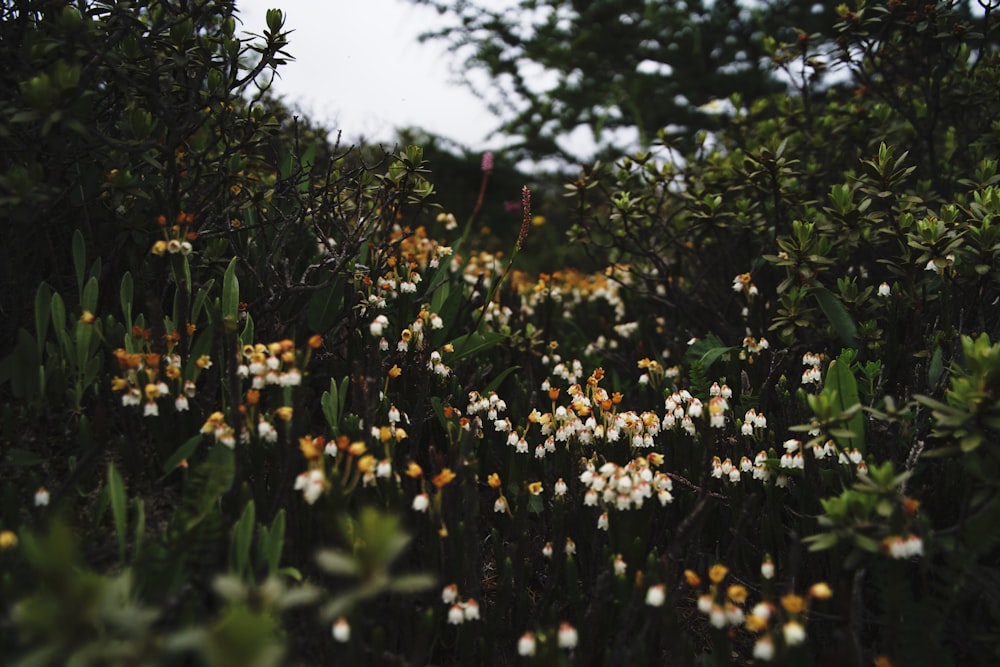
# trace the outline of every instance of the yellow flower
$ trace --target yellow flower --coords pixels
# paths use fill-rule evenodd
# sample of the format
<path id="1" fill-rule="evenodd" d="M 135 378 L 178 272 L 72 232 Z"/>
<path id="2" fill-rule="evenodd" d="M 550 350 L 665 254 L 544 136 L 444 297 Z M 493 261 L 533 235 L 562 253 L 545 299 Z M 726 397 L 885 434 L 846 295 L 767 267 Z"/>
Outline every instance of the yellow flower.
<path id="1" fill-rule="evenodd" d="M 693 588 L 698 588 L 701 584 L 701 580 L 698 574 L 689 569 L 685 570 L 684 574 L 687 584 Z"/>
<path id="2" fill-rule="evenodd" d="M 711 567 L 709 571 L 709 577 L 713 584 L 719 584 L 725 578 L 728 573 L 728 568 L 721 564 L 716 564 Z"/>
<path id="3" fill-rule="evenodd" d="M 360 458 L 357 463 L 358 470 L 363 473 L 368 473 L 373 472 L 376 464 L 374 456 L 370 454 L 367 454 Z"/>
<path id="4" fill-rule="evenodd" d="M 405 474 L 411 478 L 416 479 L 422 476 L 423 472 L 421 467 L 415 462 L 411 461 L 408 465 Z"/>
<path id="5" fill-rule="evenodd" d="M 275 415 L 280 419 L 284 421 L 288 421 L 292 418 L 293 412 L 293 408 L 290 406 L 283 406 L 275 409 Z"/>
<path id="6" fill-rule="evenodd" d="M 348 448 L 348 453 L 352 456 L 359 456 L 367 451 L 366 445 L 360 441 L 355 441 L 350 444 Z"/>
<path id="7" fill-rule="evenodd" d="M 737 604 L 741 604 L 745 602 L 748 594 L 747 590 L 744 586 L 737 584 L 729 586 L 727 590 L 727 597 L 733 602 Z"/>
<path id="8" fill-rule="evenodd" d="M 151 401 L 159 397 L 160 393 L 159 389 L 157 385 L 153 383 L 145 384 L 144 391 L 145 395 L 147 399 Z"/>
<path id="9" fill-rule="evenodd" d="M 536 481 L 528 484 L 528 490 L 531 494 L 536 496 L 541 494 L 543 487 L 542 482 Z"/>
<path id="10" fill-rule="evenodd" d="M 810 596 L 817 599 L 827 599 L 832 597 L 833 593 L 829 585 L 824 582 L 819 582 L 810 587 L 809 592 Z"/>
<path id="11" fill-rule="evenodd" d="M 202 369 L 207 369 L 211 367 L 212 363 L 210 358 L 206 355 L 201 355 L 196 361 L 196 366 Z"/>
<path id="12" fill-rule="evenodd" d="M 388 376 L 391 378 L 398 378 L 402 373 L 402 369 L 398 365 L 394 365 L 388 372 Z"/>
<path id="13" fill-rule="evenodd" d="M 159 240 L 154 243 L 151 249 L 151 253 L 158 256 L 162 256 L 166 253 L 167 249 L 167 242 L 164 240 Z"/>
<path id="14" fill-rule="evenodd" d="M 452 481 L 456 476 L 454 472 L 449 468 L 445 468 L 431 480 L 436 488 L 442 488 Z"/>
<path id="15" fill-rule="evenodd" d="M 749 614 L 745 620 L 745 627 L 751 632 L 759 633 L 767 629 L 768 625 L 768 618 L 754 614 Z"/>
<path id="16" fill-rule="evenodd" d="M 299 439 L 299 443 L 300 449 L 304 456 L 308 460 L 314 460 L 320 458 L 322 454 L 322 449 L 323 443 L 322 439 L 313 439 L 312 436 L 307 435 Z"/>
<path id="17" fill-rule="evenodd" d="M 800 614 L 803 610 L 805 606 L 803 598 L 795 594 L 789 594 L 782 597 L 781 600 L 782 607 L 790 614 Z"/>
<path id="18" fill-rule="evenodd" d="M 84 310 L 80 316 L 79 321 L 84 324 L 93 324 L 97 317 L 89 310 Z"/>
<path id="19" fill-rule="evenodd" d="M 488 476 L 487 481 L 488 485 L 495 490 L 501 486 L 501 479 L 497 473 L 492 473 Z"/>
<path id="20" fill-rule="evenodd" d="M 12 547 L 16 546 L 18 540 L 16 535 L 13 531 L 5 530 L 0 533 L 0 551 L 5 551 Z"/>
<path id="21" fill-rule="evenodd" d="M 123 391 L 129 388 L 129 384 L 127 380 L 123 378 L 115 376 L 112 380 L 112 391 Z"/>

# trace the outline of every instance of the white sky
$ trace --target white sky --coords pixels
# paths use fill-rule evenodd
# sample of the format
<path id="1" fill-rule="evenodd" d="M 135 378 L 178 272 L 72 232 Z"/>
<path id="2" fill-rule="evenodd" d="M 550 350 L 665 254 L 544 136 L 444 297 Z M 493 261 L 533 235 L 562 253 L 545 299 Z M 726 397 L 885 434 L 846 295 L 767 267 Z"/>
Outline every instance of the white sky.
<path id="1" fill-rule="evenodd" d="M 474 150 L 498 147 L 498 138 L 486 143 L 486 136 L 499 123 L 482 102 L 456 80 L 452 70 L 457 64 L 440 42 L 418 43 L 417 35 L 440 24 L 441 19 L 434 10 L 402 0 L 236 0 L 243 30 L 261 34 L 266 27 L 265 14 L 268 8 L 281 8 L 286 15 L 285 30 L 292 30 L 287 50 L 296 60 L 279 68 L 274 90 L 292 106 L 334 130 L 342 130 L 346 141 L 359 139 L 392 140 L 395 127 L 415 126 L 457 141 Z"/>

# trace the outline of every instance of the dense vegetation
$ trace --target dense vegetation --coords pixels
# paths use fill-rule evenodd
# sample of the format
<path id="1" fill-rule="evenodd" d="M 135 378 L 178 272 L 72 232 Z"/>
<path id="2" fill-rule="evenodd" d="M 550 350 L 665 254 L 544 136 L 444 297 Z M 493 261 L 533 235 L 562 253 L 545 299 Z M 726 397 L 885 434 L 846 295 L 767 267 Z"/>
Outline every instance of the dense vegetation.
<path id="1" fill-rule="evenodd" d="M 712 134 L 658 135 L 647 152 L 585 167 L 555 195 L 530 187 L 504 192 L 512 178 L 490 154 L 472 164 L 441 155 L 443 182 L 422 148 L 344 147 L 269 95 L 269 73 L 288 58 L 282 13 L 272 9 L 259 36 L 240 32 L 232 3 L 166 0 L 60 3 L 26 0 L 3 3 L 0 198 L 7 235 L 2 262 L 5 356 L 0 367 L 0 600 L 0 651 L 17 665 L 590 664 L 986 665 L 1000 652 L 1000 308 L 999 65 L 994 7 L 892 0 L 839 7 L 829 40 L 805 32 L 761 45 L 794 84 L 792 92 L 728 99 Z M 586 253 L 586 268 L 565 265 L 567 246 Z M 817 72 L 835 68 L 847 83 L 826 87 Z"/>

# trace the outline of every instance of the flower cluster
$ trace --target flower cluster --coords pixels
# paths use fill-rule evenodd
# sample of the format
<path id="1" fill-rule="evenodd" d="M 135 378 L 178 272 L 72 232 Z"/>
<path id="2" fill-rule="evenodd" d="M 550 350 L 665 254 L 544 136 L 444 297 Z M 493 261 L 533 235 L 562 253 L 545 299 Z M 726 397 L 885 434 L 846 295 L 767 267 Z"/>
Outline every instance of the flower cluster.
<path id="1" fill-rule="evenodd" d="M 448 623 L 452 625 L 460 625 L 465 622 L 470 621 L 480 620 L 480 608 L 478 603 L 474 598 L 460 599 L 458 588 L 456 584 L 449 584 L 443 588 L 441 595 L 442 602 L 449 607 L 447 618 Z"/>
<path id="2" fill-rule="evenodd" d="M 599 520 L 599 528 L 607 529 L 607 510 L 624 511 L 641 508 L 647 500 L 655 496 L 662 506 L 672 502 L 672 480 L 665 472 L 652 470 L 652 466 L 662 464 L 664 458 L 655 452 L 647 457 L 639 457 L 622 466 L 609 462 L 597 467 L 593 461 L 586 461 L 584 470 L 579 478 L 586 490 L 583 501 L 584 506 L 593 506 L 602 508 L 605 512 Z"/>
<path id="3" fill-rule="evenodd" d="M 164 355 L 150 351 L 142 352 L 130 352 L 122 348 L 116 349 L 114 353 L 120 374 L 112 378 L 112 390 L 123 392 L 121 398 L 124 407 L 142 407 L 144 416 L 154 417 L 159 415 L 162 399 L 172 396 L 174 409 L 179 413 L 189 410 L 189 402 L 197 393 L 194 377 L 200 370 L 210 368 L 212 363 L 208 356 L 200 356 L 189 365 L 189 377 L 185 377 L 181 355 L 173 352 L 178 338 L 175 334 L 167 334 L 168 353 Z M 133 333 L 134 337 L 145 342 L 144 346 L 148 349 L 149 331 L 136 327 Z"/>
<path id="4" fill-rule="evenodd" d="M 198 233 L 191 228 L 194 218 L 193 214 L 182 212 L 178 213 L 173 224 L 168 225 L 168 221 L 165 215 L 157 216 L 157 223 L 163 234 L 163 238 L 155 242 L 150 251 L 154 255 L 162 256 L 166 254 L 174 254 L 189 255 L 193 250 L 192 241 L 198 238 Z"/>

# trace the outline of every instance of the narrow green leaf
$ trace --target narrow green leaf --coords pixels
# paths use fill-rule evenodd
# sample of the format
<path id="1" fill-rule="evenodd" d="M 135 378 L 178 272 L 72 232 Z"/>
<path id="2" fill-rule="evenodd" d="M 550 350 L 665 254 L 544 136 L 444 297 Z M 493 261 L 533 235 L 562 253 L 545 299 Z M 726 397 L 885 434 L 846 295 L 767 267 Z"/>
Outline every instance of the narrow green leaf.
<path id="1" fill-rule="evenodd" d="M 338 387 L 335 379 L 331 378 L 329 390 L 323 393 L 321 397 L 321 406 L 328 425 L 333 431 L 335 435 L 339 435 L 340 412 L 339 410 L 340 406 L 338 398 Z"/>
<path id="2" fill-rule="evenodd" d="M 120 287 L 120 302 L 123 314 L 124 314 L 127 331 L 131 331 L 133 325 L 132 316 L 132 310 L 134 295 L 134 286 L 133 279 L 130 272 L 126 271 L 122 279 Z"/>
<path id="3" fill-rule="evenodd" d="M 856 347 L 857 328 L 855 323 L 839 298 L 827 289 L 822 287 L 811 288 L 811 293 L 816 296 L 821 309 L 842 342 L 849 347 Z"/>
<path id="4" fill-rule="evenodd" d="M 323 570 L 330 574 L 344 576 L 359 576 L 362 570 L 361 566 L 354 557 L 342 551 L 331 549 L 326 549 L 319 551 L 316 555 L 316 562 Z"/>
<path id="5" fill-rule="evenodd" d="M 222 300 L 221 304 L 224 321 L 231 323 L 234 327 L 238 320 L 239 306 L 239 282 L 235 272 L 237 259 L 235 256 L 230 262 L 224 274 Z"/>
<path id="6" fill-rule="evenodd" d="M 135 508 L 136 518 L 136 523 L 134 531 L 134 557 L 137 559 L 142 549 L 146 522 L 144 506 L 144 501 L 140 498 L 136 497 L 133 502 Z"/>
<path id="7" fill-rule="evenodd" d="M 82 296 L 84 280 L 86 256 L 86 250 L 84 237 L 80 229 L 75 229 L 72 240 L 72 256 L 78 292 Z"/>
<path id="8" fill-rule="evenodd" d="M 283 551 L 286 526 L 286 519 L 285 510 L 281 509 L 276 515 L 269 529 L 267 541 L 264 545 L 264 559 L 267 565 L 268 571 L 268 577 L 277 573 Z"/>
<path id="9" fill-rule="evenodd" d="M 839 409 L 841 413 L 853 411 L 846 423 L 847 428 L 853 433 L 853 437 L 848 438 L 834 436 L 842 447 L 857 448 L 863 455 L 865 452 L 864 413 L 858 409 L 860 402 L 856 380 L 850 368 L 850 364 L 845 361 L 845 353 L 842 353 L 838 360 L 831 361 L 824 383 L 823 394 L 830 396 L 835 394 Z"/>
<path id="10" fill-rule="evenodd" d="M 932 389 L 935 388 L 940 380 L 943 373 L 943 351 L 941 346 L 937 346 L 931 359 L 928 369 L 928 377 L 929 385 Z"/>
<path id="11" fill-rule="evenodd" d="M 113 519 L 119 550 L 119 560 L 124 561 L 125 557 L 127 538 L 126 534 L 127 522 L 127 497 L 124 483 L 113 463 L 108 463 L 108 486 Z"/>
<path id="12" fill-rule="evenodd" d="M 176 450 L 167 460 L 163 466 L 163 470 L 164 476 L 173 472 L 182 461 L 191 457 L 194 452 L 201 441 L 203 436 L 198 434 L 189 439 Z"/>
<path id="13" fill-rule="evenodd" d="M 255 508 L 254 501 L 248 501 L 240 518 L 233 528 L 232 543 L 232 554 L 233 558 L 231 563 L 233 571 L 239 576 L 243 576 L 249 563 L 250 557 L 250 549 L 252 542 L 255 524 Z"/>
<path id="14" fill-rule="evenodd" d="M 512 366 L 503 371 L 497 376 L 484 388 L 483 393 L 487 395 L 492 392 L 496 391 L 507 377 L 521 368 L 521 366 Z"/>
<path id="15" fill-rule="evenodd" d="M 407 574 L 394 577 L 389 583 L 388 590 L 395 593 L 408 594 L 420 593 L 435 587 L 437 582 L 436 578 L 432 574 L 426 573 L 416 573 L 414 574 Z"/>
<path id="16" fill-rule="evenodd" d="M 35 328 L 39 359 L 44 350 L 44 345 L 47 338 L 48 328 L 51 319 L 50 308 L 51 310 L 52 292 L 46 283 L 42 282 L 36 291 L 35 302 Z"/>

